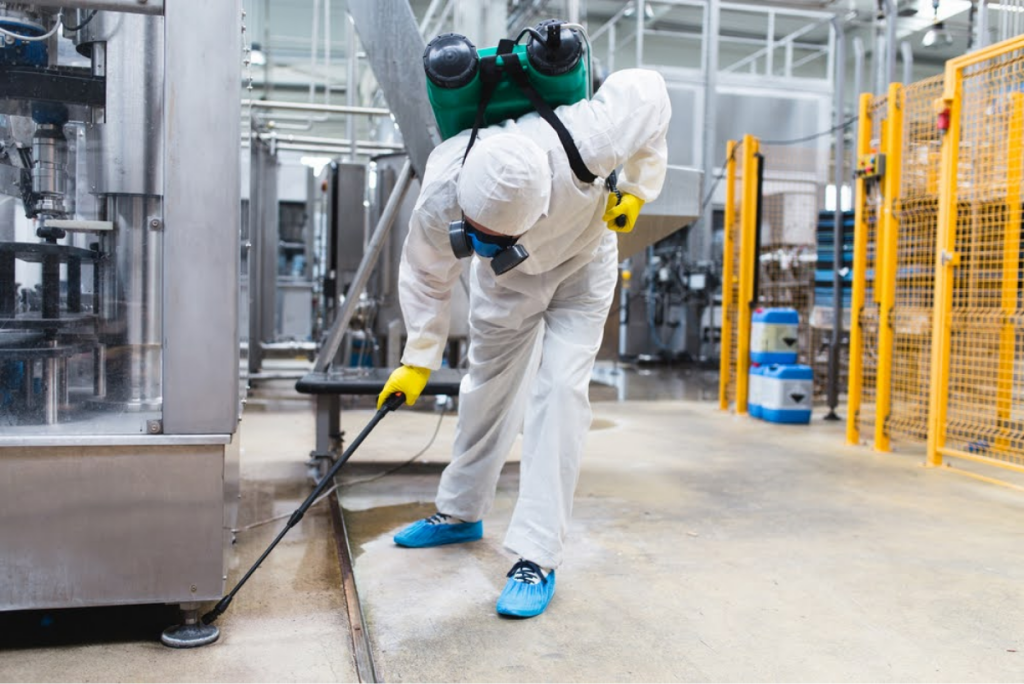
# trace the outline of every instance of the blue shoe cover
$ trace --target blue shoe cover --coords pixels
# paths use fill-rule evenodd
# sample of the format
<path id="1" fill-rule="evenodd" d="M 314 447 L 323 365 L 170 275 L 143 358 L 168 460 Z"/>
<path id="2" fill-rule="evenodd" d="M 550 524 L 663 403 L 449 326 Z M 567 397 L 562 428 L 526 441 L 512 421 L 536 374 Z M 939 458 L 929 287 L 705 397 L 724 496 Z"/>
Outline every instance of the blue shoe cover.
<path id="1" fill-rule="evenodd" d="M 497 613 L 505 616 L 526 618 L 539 615 L 544 612 L 555 592 L 555 572 L 551 571 L 545 578 L 537 563 L 520 559 L 507 574 L 509 578 L 504 589 L 497 602 Z"/>
<path id="2" fill-rule="evenodd" d="M 429 518 L 417 521 L 394 536 L 393 540 L 397 545 L 410 548 L 421 548 L 449 544 L 469 542 L 481 539 L 483 534 L 482 520 L 470 523 L 444 523 L 443 519 L 448 517 L 439 513 Z"/>

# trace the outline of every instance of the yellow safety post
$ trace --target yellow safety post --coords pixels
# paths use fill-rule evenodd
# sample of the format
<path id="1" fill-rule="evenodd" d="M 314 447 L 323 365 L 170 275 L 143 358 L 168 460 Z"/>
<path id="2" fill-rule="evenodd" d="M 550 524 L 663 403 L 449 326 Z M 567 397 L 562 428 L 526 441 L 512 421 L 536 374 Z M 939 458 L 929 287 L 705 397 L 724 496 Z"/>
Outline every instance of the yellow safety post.
<path id="1" fill-rule="evenodd" d="M 874 450 L 886 452 L 890 450 L 890 441 L 886 424 L 891 405 L 894 345 L 893 312 L 895 300 L 898 236 L 898 219 L 896 210 L 899 197 L 902 165 L 903 99 L 902 84 L 894 83 L 889 86 L 887 102 L 887 117 L 885 123 L 885 171 L 883 181 L 883 202 L 879 240 L 879 253 L 881 261 L 876 261 L 876 292 L 880 291 L 878 359 L 876 386 L 876 417 L 874 429 Z"/>
<path id="2" fill-rule="evenodd" d="M 955 241 L 957 226 L 957 181 L 961 136 L 962 72 L 949 66 L 957 60 L 951 60 L 947 65 L 943 96 L 935 105 L 940 119 L 944 118 L 947 129 L 943 139 L 939 194 L 939 208 L 937 222 L 935 287 L 930 382 L 929 424 L 927 447 L 927 464 L 938 467 L 943 461 L 940 451 L 945 446 L 945 429 L 949 395 L 949 368 L 951 345 L 949 326 L 952 306 L 953 284 L 953 268 L 959 264 L 959 255 L 955 253 Z"/>
<path id="3" fill-rule="evenodd" d="M 742 144 L 743 174 L 741 197 L 739 287 L 737 307 L 738 323 L 737 327 L 736 392 L 736 414 L 748 414 L 748 390 L 750 355 L 750 341 L 754 276 L 754 268 L 758 267 L 758 257 L 756 253 L 756 232 L 760 227 L 756 225 L 757 207 L 757 198 L 758 160 L 756 156 L 759 150 L 759 142 L 753 135 L 744 135 Z"/>
<path id="4" fill-rule="evenodd" d="M 860 439 L 858 420 L 862 397 L 863 367 L 863 333 L 860 323 L 860 314 L 865 305 L 867 270 L 867 249 L 868 227 L 866 223 L 867 179 L 858 176 L 855 187 L 854 210 L 854 234 L 853 271 L 848 385 L 847 444 L 858 444 Z M 865 93 L 860 96 L 856 154 L 858 159 L 870 153 L 871 119 L 871 93 Z"/>
<path id="5" fill-rule="evenodd" d="M 736 218 L 735 203 L 736 162 L 735 155 L 737 142 L 730 139 L 727 143 L 726 174 L 725 172 L 726 188 L 724 227 L 722 300 L 721 311 L 720 358 L 720 410 L 729 410 L 728 391 L 731 363 L 730 354 L 732 346 L 732 328 L 731 307 L 735 304 L 733 300 L 733 288 L 737 285 L 734 272 L 734 240 L 733 229 Z"/>
<path id="6" fill-rule="evenodd" d="M 1006 218 L 1003 244 L 1001 306 L 1003 315 L 1000 337 L 996 400 L 999 435 L 996 440 L 996 448 L 1005 449 L 1009 444 L 1007 426 L 1011 416 L 1015 357 L 1015 344 L 1016 330 L 1011 317 L 1015 315 L 1017 307 L 1020 260 L 1022 163 L 1024 156 L 1024 94 L 1018 92 L 1011 94 L 1011 113 L 1007 133 L 1007 164 Z"/>

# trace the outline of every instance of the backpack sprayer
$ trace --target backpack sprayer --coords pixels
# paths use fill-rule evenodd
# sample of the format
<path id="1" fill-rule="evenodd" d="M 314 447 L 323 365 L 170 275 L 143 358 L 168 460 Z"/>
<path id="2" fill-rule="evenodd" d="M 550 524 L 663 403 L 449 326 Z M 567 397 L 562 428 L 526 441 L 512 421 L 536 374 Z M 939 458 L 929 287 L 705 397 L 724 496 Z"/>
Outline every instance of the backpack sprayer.
<path id="1" fill-rule="evenodd" d="M 456 33 L 443 34 L 430 41 L 424 53 L 428 95 L 442 138 L 447 139 L 464 130 L 472 130 L 465 154 L 474 144 L 480 128 L 535 111 L 556 130 L 574 173 L 583 183 L 591 183 L 598 178 L 586 166 L 570 133 L 554 112 L 555 107 L 574 103 L 592 96 L 592 69 L 589 39 L 583 26 L 549 19 L 534 28 L 525 28 L 515 40 L 504 39 L 495 47 L 478 50 L 467 37 Z M 490 264 L 498 276 L 522 263 L 529 255 L 523 246 L 515 244 L 515 238 L 490 238 L 475 233 L 475 237 L 497 245 Z M 475 252 L 464 218 L 449 225 L 449 240 L 457 258 L 467 258 Z M 620 198 L 614 172 L 606 180 L 607 188 Z M 622 215 L 620 225 L 626 225 Z"/>
<path id="2" fill-rule="evenodd" d="M 524 28 L 515 41 L 503 40 L 495 47 L 478 50 L 467 37 L 454 33 L 443 34 L 430 41 L 424 53 L 428 96 L 443 139 L 447 139 L 464 130 L 488 126 L 538 109 L 521 85 L 524 81 L 516 77 L 512 60 L 516 60 L 527 85 L 550 109 L 591 97 L 591 72 L 589 40 L 582 26 L 549 19 L 534 28 Z M 482 109 L 482 121 L 476 122 L 479 109 Z M 525 37 L 530 38 L 526 44 L 519 42 Z M 586 61 L 582 56 L 586 44 Z"/>

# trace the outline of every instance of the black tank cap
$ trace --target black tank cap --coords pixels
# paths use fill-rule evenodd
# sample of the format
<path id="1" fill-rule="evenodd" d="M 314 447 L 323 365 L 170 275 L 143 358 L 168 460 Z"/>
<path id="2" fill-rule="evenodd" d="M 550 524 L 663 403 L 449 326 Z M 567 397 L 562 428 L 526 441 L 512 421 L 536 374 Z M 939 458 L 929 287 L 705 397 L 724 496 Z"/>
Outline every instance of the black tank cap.
<path id="1" fill-rule="evenodd" d="M 546 39 L 543 43 L 531 34 L 526 51 L 531 66 L 543 75 L 554 76 L 565 74 L 575 68 L 582 56 L 583 43 L 576 31 L 564 27 L 564 22 L 557 20 L 548 20 L 538 25 L 535 30 Z M 556 25 L 563 25 L 560 31 L 554 30 Z"/>
<path id="2" fill-rule="evenodd" d="M 426 47 L 423 58 L 425 71 L 430 81 L 439 87 L 449 89 L 460 88 L 470 83 L 476 74 L 479 60 L 476 48 L 465 36 L 455 33 L 441 34 L 431 40 Z"/>

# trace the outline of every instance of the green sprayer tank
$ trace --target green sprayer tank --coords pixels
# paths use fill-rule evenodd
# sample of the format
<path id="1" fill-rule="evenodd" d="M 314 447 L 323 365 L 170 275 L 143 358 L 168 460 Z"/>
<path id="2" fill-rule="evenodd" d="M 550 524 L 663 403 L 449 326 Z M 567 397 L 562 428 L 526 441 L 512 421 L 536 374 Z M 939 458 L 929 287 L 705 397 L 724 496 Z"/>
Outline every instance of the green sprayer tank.
<path id="1" fill-rule="evenodd" d="M 424 55 L 428 94 L 442 138 L 446 139 L 473 126 L 483 89 L 480 73 L 480 61 L 496 56 L 497 46 L 478 50 L 464 35 L 449 33 L 434 38 L 427 46 Z M 529 38 L 526 44 L 515 43 L 511 55 L 505 54 L 496 57 L 499 66 L 513 56 L 519 60 L 535 90 L 552 108 L 584 99 L 588 96 L 588 75 L 587 62 L 583 57 L 584 45 L 579 33 L 555 19 L 527 31 Z M 503 74 L 485 110 L 484 126 L 519 117 L 534 109 L 520 89 Z"/>

